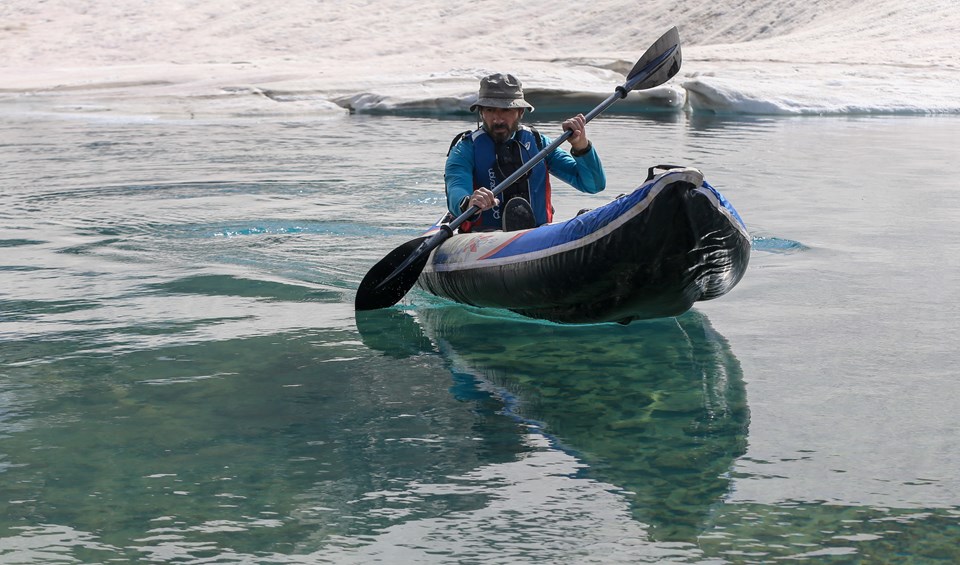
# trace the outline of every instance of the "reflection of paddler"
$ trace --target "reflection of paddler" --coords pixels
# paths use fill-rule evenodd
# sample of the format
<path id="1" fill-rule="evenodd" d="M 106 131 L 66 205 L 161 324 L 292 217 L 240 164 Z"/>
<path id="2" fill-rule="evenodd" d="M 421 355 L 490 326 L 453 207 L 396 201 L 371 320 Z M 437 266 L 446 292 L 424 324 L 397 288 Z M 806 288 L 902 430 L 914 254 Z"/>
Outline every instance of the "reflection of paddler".
<path id="1" fill-rule="evenodd" d="M 658 541 L 695 541 L 710 510 L 730 487 L 727 475 L 735 459 L 745 453 L 749 416 L 740 366 L 724 338 L 715 332 L 704 315 L 692 310 L 680 318 L 651 320 L 626 327 L 613 325 L 568 326 L 481 315 L 460 306 L 418 310 L 417 314 L 425 331 L 445 356 L 455 358 L 458 370 L 471 372 L 479 379 L 512 392 L 520 401 L 509 409 L 525 421 L 543 422 L 546 432 L 590 466 L 587 475 L 629 491 L 636 518 L 650 527 L 651 533 Z"/>

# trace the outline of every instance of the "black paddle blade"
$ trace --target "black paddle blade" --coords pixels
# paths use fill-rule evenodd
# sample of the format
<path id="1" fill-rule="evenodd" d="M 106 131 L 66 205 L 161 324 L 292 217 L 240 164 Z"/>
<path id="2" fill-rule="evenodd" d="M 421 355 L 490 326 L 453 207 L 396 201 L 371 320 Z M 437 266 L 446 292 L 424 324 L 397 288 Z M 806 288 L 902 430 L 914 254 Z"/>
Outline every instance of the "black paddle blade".
<path id="1" fill-rule="evenodd" d="M 652 88 L 661 85 L 679 72 L 682 60 L 678 28 L 673 27 L 661 36 L 643 55 L 637 62 L 627 76 L 628 82 L 642 73 L 647 75 L 635 85 L 631 86 L 630 90 L 640 90 Z"/>
<path id="2" fill-rule="evenodd" d="M 411 240 L 396 248 L 371 268 L 360 283 L 355 300 L 355 310 L 371 310 L 389 307 L 395 304 L 412 288 L 430 257 L 429 249 L 421 251 L 421 245 L 430 238 L 425 236 Z M 396 270 L 410 260 L 398 273 Z"/>

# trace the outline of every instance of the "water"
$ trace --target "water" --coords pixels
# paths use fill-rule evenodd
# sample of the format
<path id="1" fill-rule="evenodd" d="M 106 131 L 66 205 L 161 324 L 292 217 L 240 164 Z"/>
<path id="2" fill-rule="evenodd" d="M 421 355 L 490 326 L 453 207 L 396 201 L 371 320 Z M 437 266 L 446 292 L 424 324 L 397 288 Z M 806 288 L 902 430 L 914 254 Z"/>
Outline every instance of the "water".
<path id="1" fill-rule="evenodd" d="M 736 120 L 701 116 L 602 116 L 588 129 L 608 169 L 608 191 L 594 196 L 556 189 L 559 218 L 599 204 L 642 181 L 650 164 L 694 165 L 737 206 L 755 239 L 751 268 L 735 291 L 679 318 L 630 324 L 566 327 L 452 305 L 414 290 L 397 308 L 354 316 L 353 292 L 368 267 L 435 219 L 443 205 L 440 171 L 449 140 L 470 122 L 394 116 L 364 116 L 298 121 L 158 121 L 104 117 L 6 116 L 0 132 L 0 562 L 516 563 L 771 562 L 786 558 L 841 562 L 953 562 L 960 559 L 960 403 L 957 398 L 960 211 L 953 176 L 960 122 L 956 117 L 762 118 Z M 556 117 L 534 114 L 543 133 L 556 134 Z"/>

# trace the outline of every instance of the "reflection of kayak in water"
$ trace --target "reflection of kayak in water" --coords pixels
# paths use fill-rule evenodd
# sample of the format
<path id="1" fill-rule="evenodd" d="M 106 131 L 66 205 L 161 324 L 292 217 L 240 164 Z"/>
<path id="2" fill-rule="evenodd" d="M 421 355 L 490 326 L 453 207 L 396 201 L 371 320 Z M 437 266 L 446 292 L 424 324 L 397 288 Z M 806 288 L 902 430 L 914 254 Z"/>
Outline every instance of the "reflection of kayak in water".
<path id="1" fill-rule="evenodd" d="M 568 323 L 618 322 L 678 315 L 688 310 L 694 302 L 719 297 L 731 290 L 744 275 L 750 256 L 750 238 L 736 211 L 718 191 L 705 182 L 699 170 L 676 168 L 651 179 L 632 193 L 567 221 L 515 232 L 485 232 L 454 235 L 433 252 L 417 283 L 432 294 L 469 305 L 506 308 L 530 317 Z"/>
<path id="2" fill-rule="evenodd" d="M 536 423 L 556 446 L 572 454 L 588 466 L 584 475 L 626 490 L 637 520 L 649 526 L 652 537 L 660 541 L 694 541 L 704 526 L 711 508 L 720 502 L 730 486 L 728 474 L 736 458 L 745 453 L 749 416 L 741 368 L 725 339 L 714 331 L 705 317 L 694 310 L 678 318 L 651 320 L 626 327 L 613 325 L 568 326 L 482 315 L 460 306 L 418 309 L 419 323 L 411 316 L 397 312 L 370 312 L 376 317 L 357 318 L 363 341 L 371 347 L 388 343 L 378 336 L 397 335 L 398 328 L 410 341 L 405 346 L 392 341 L 388 353 L 437 348 L 451 363 L 454 374 L 454 395 L 467 398 L 457 390 L 472 379 L 488 388 L 504 391 L 501 397 L 510 401 L 503 408 L 518 418 L 517 434 L 528 433 L 529 424 Z"/>

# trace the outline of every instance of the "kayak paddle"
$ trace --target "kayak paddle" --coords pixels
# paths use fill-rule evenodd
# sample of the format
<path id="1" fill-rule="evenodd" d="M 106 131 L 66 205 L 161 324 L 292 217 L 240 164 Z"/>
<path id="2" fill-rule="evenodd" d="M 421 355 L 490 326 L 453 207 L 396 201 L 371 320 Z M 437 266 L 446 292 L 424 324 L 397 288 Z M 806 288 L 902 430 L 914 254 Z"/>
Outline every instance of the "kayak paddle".
<path id="1" fill-rule="evenodd" d="M 440 230 L 433 235 L 420 237 L 407 242 L 392 251 L 371 268 L 361 282 L 355 300 L 355 310 L 370 310 L 389 307 L 395 304 L 412 288 L 427 262 L 431 252 L 449 238 L 460 225 L 481 210 L 476 206 L 472 206 L 451 222 L 440 226 Z M 585 120 L 589 122 L 615 102 L 626 97 L 630 91 L 648 89 L 663 84 L 677 73 L 681 65 L 681 53 L 678 30 L 675 26 L 661 36 L 640 58 L 629 73 L 624 84 L 616 87 L 615 92 L 586 115 Z M 509 176 L 491 191 L 497 196 L 545 158 L 571 136 L 573 131 L 567 130 Z"/>

